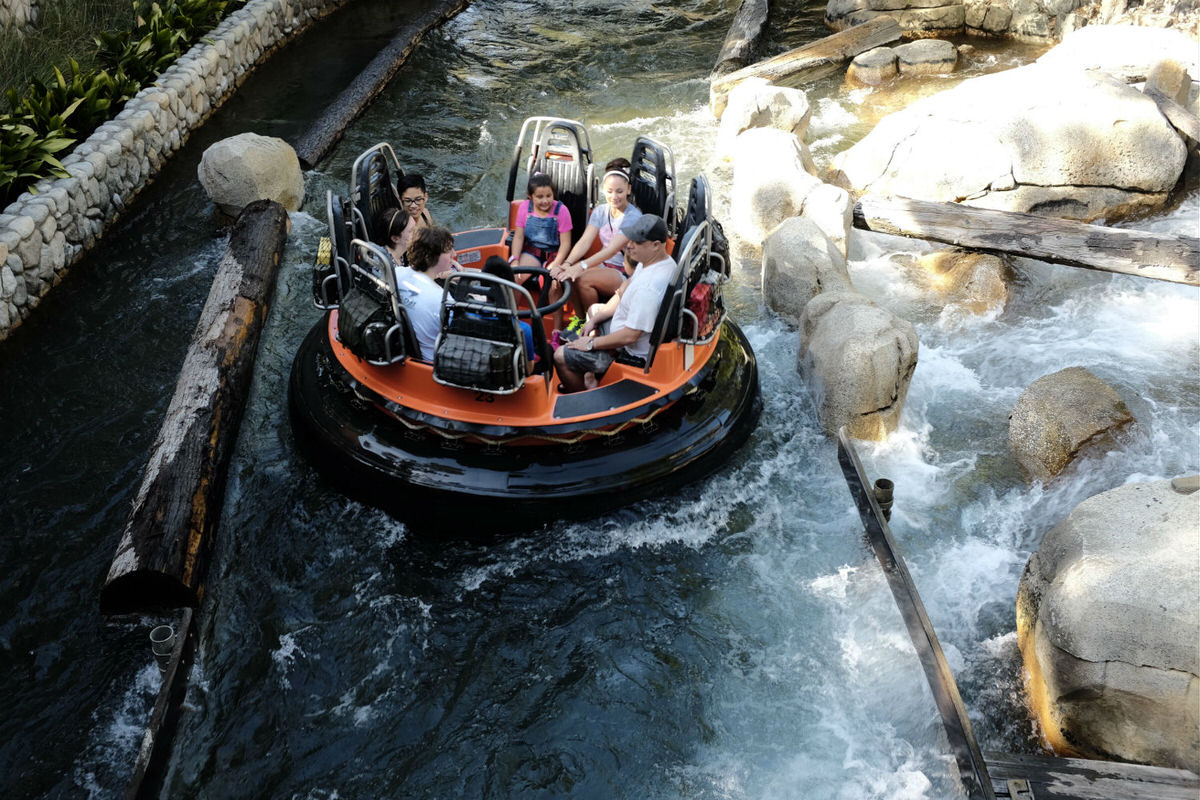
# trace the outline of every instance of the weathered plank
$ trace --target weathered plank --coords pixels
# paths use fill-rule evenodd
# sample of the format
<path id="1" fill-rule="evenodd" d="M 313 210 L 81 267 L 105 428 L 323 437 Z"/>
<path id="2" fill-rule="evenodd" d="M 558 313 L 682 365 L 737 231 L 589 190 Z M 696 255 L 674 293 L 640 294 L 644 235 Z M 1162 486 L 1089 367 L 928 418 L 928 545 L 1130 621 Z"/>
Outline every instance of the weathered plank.
<path id="1" fill-rule="evenodd" d="M 186 690 L 195 648 L 196 632 L 196 619 L 192 609 L 184 608 L 176 630 L 176 645 L 162 678 L 162 684 L 141 743 L 130 781 L 126 789 L 125 800 L 147 800 L 159 797 L 167 759 L 170 755 Z"/>
<path id="2" fill-rule="evenodd" d="M 1034 798 L 1054 798 L 1058 800 L 1196 800 L 1200 795 L 1200 777 L 1187 770 L 1164 768 L 1104 761 L 1001 753 L 988 751 L 985 756 L 997 798 L 1018 798 L 1020 794 L 1009 791 L 1010 781 L 1026 781 Z"/>
<path id="3" fill-rule="evenodd" d="M 742 0 L 731 24 L 713 72 L 714 76 L 725 75 L 747 65 L 761 37 L 768 11 L 768 0 Z"/>
<path id="4" fill-rule="evenodd" d="M 838 431 L 838 455 L 842 471 L 870 543 L 883 570 L 922 666 L 942 719 L 943 727 L 957 763 L 964 793 L 969 800 L 995 800 L 992 783 L 953 675 L 914 582 L 891 534 L 887 521 L 871 488 L 871 484 L 844 428 Z"/>
<path id="5" fill-rule="evenodd" d="M 432 4 L 426 11 L 401 28 L 389 43 L 333 102 L 317 120 L 313 122 L 294 146 L 303 169 L 311 169 L 329 152 L 341 137 L 346 127 L 359 116 L 394 76 L 425 33 L 466 8 L 469 0 L 442 0 Z"/>
<path id="6" fill-rule="evenodd" d="M 1153 233 L 1123 228 L 1114 228 L 1036 215 L 976 208 L 956 203 L 942 203 L 904 198 L 885 198 L 868 195 L 861 198 L 854 208 L 854 226 L 863 229 L 940 242 L 991 253 L 1018 255 L 1053 263 L 1200 286 L 1200 239 L 1195 237 Z"/>
<path id="7" fill-rule="evenodd" d="M 751 77 L 760 77 L 773 82 L 786 78 L 801 80 L 805 74 L 824 71 L 872 48 L 884 45 L 901 38 L 902 31 L 898 23 L 891 17 L 884 15 L 765 60 L 713 79 L 710 85 L 710 106 L 715 116 L 720 118 L 726 106 L 728 93 L 738 83 Z"/>
<path id="8" fill-rule="evenodd" d="M 238 217 L 195 331 L 173 395 L 99 598 L 102 613 L 151 613 L 184 606 L 197 607 L 211 543 L 220 514 L 228 465 L 250 385 L 259 337 L 273 292 L 288 225 L 287 212 L 276 202 L 261 200 L 249 204 Z"/>

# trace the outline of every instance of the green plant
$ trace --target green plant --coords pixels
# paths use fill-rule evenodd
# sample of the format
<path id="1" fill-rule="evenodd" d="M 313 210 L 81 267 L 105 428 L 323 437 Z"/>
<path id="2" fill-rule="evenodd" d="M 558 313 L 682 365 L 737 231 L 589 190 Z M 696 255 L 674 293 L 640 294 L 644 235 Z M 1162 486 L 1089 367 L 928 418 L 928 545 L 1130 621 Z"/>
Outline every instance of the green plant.
<path id="1" fill-rule="evenodd" d="M 0 191 L 6 198 L 30 188 L 38 179 L 49 176 L 66 177 L 67 173 L 55 154 L 74 144 L 75 140 L 65 135 L 62 125 L 46 134 L 21 120 L 26 118 L 9 116 L 0 122 Z"/>

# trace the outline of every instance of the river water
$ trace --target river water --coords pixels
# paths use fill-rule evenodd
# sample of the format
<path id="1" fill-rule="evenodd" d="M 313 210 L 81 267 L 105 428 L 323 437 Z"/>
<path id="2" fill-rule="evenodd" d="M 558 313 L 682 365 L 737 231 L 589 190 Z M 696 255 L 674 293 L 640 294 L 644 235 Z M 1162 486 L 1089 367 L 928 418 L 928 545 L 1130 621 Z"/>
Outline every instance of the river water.
<path id="1" fill-rule="evenodd" d="M 292 353 L 315 319 L 307 283 L 327 187 L 343 191 L 354 155 L 381 139 L 392 142 L 406 167 L 428 176 L 436 219 L 456 229 L 497 222 L 514 137 L 525 115 L 560 114 L 587 122 L 601 160 L 627 153 L 640 132 L 672 144 L 682 179 L 704 171 L 715 183 L 718 216 L 728 201 L 729 169 L 716 157 L 706 81 L 736 3 L 482 1 L 433 33 L 329 159 L 308 175 L 308 200 L 294 225 L 239 438 L 202 614 L 199 650 L 163 796 L 208 798 L 519 797 L 642 798 L 954 798 L 956 775 L 923 674 L 841 479 L 834 443 L 821 432 L 794 367 L 797 333 L 762 307 L 755 262 L 738 263 L 728 297 L 759 358 L 765 413 L 750 443 L 715 476 L 685 491 L 583 523 L 554 525 L 481 545 L 418 539 L 391 518 L 330 491 L 296 452 L 286 417 L 285 388 Z M 102 621 L 95 600 L 224 242 L 193 175 L 203 145 L 242 129 L 294 138 L 371 52 L 354 38 L 376 27 L 384 38 L 416 4 L 360 0 L 312 36 L 276 56 L 192 142 L 128 218 L 0 350 L 0 410 L 7 425 L 0 468 L 6 490 L 0 498 L 0 688 L 5 696 L 0 785 L 4 797 L 114 797 L 122 795 L 159 682 L 145 639 L 156 619 Z M 1036 753 L 1038 742 L 1023 706 L 1012 610 L 1020 572 L 1044 532 L 1087 496 L 1129 482 L 1200 470 L 1200 296 L 1195 289 L 1018 260 L 1008 307 L 979 317 L 946 307 L 906 265 L 925 245 L 856 231 L 850 272 L 857 288 L 916 324 L 922 350 L 899 430 L 884 443 L 858 445 L 868 473 L 897 481 L 893 528 L 952 664 L 983 748 Z M 1089 458 L 1048 486 L 1026 486 L 1007 452 L 1007 415 L 1022 390 L 1041 375 L 1078 364 L 1116 387 L 1139 421 L 1113 452 Z M 828 80 L 814 87 L 813 153 L 820 164 L 862 133 L 876 99 Z M 777 50 L 822 36 L 821 5 L 775 6 L 771 43 Z M 1138 226 L 1195 232 L 1196 199 Z M 1003 67 L 1010 56 L 983 54 L 974 69 Z"/>

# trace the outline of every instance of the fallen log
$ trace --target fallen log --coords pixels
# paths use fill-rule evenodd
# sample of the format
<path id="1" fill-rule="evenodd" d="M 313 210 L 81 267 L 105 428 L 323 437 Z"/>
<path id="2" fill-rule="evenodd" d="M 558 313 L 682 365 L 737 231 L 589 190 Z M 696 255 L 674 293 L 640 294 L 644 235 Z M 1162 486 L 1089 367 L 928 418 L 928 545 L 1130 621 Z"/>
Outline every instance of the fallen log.
<path id="1" fill-rule="evenodd" d="M 466 8 L 469 0 L 442 0 L 432 4 L 427 10 L 400 29 L 390 42 L 310 126 L 294 146 L 302 167 L 307 170 L 313 168 L 333 147 L 341 137 L 346 127 L 358 117 L 394 76 L 425 33 Z"/>
<path id="2" fill-rule="evenodd" d="M 884 15 L 776 56 L 713 79 L 710 85 L 710 107 L 718 119 L 724 112 L 729 91 L 740 82 L 752 77 L 760 77 L 772 82 L 785 78 L 800 80 L 807 74 L 823 72 L 861 53 L 901 38 L 902 30 L 894 18 Z"/>
<path id="3" fill-rule="evenodd" d="M 768 0 L 742 0 L 732 22 L 717 60 L 713 75 L 718 76 L 727 74 L 745 66 L 749 61 L 761 37 L 768 13 Z"/>
<path id="4" fill-rule="evenodd" d="M 866 195 L 855 205 L 853 219 L 856 228 L 940 242 L 994 254 L 1023 256 L 1047 262 L 1192 285 L 1200 285 L 1200 241 L 1197 237 L 1152 233 L 1132 229 L 1114 228 L 1030 214 L 976 208 L 955 203 L 943 203 L 902 198 L 886 198 Z"/>
<path id="5" fill-rule="evenodd" d="M 180 376 L 100 595 L 101 613 L 156 613 L 181 607 L 197 607 L 214 533 L 220 515 L 228 466 L 251 380 L 258 341 L 272 295 L 289 222 L 284 208 L 274 201 L 257 200 L 248 205 L 237 218 L 181 370 Z"/>

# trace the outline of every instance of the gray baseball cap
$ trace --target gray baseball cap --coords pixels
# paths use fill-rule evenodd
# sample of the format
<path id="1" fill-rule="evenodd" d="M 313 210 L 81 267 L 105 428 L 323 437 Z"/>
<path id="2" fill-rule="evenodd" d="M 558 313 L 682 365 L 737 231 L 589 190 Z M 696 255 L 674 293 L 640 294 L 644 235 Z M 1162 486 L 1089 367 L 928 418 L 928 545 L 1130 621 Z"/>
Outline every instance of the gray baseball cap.
<path id="1" fill-rule="evenodd" d="M 649 240 L 666 242 L 668 237 L 666 223 L 660 216 L 652 214 L 645 214 L 635 219 L 624 223 L 620 226 L 620 232 L 626 236 L 631 242 L 640 243 Z"/>

